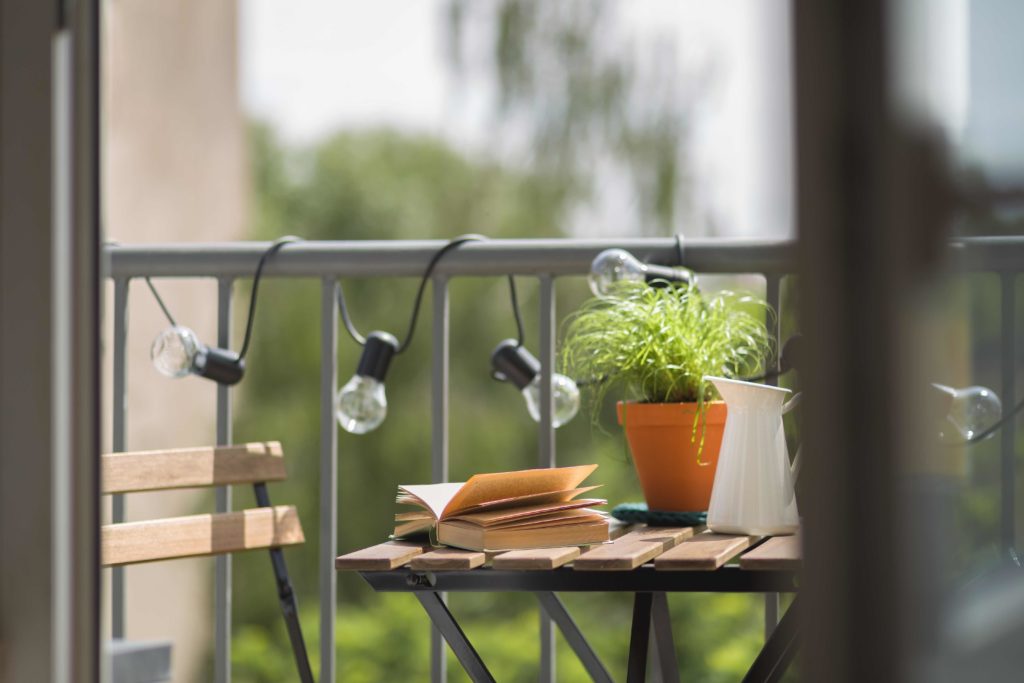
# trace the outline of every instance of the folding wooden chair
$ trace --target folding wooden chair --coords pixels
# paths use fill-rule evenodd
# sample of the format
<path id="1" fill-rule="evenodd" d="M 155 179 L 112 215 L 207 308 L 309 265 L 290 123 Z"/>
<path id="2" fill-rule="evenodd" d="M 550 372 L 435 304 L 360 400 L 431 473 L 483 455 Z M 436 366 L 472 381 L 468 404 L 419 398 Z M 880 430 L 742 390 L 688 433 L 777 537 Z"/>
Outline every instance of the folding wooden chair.
<path id="1" fill-rule="evenodd" d="M 296 602 L 281 547 L 304 543 L 304 536 L 295 506 L 271 506 L 266 482 L 284 480 L 286 476 L 281 445 L 277 441 L 239 445 L 109 454 L 102 456 L 103 494 L 112 494 L 253 483 L 258 507 L 225 513 L 199 515 L 106 525 L 102 529 L 102 565 L 116 566 L 188 557 L 217 555 L 268 547 L 276 579 L 278 594 L 301 681 L 312 683 L 313 678 L 298 618 Z"/>

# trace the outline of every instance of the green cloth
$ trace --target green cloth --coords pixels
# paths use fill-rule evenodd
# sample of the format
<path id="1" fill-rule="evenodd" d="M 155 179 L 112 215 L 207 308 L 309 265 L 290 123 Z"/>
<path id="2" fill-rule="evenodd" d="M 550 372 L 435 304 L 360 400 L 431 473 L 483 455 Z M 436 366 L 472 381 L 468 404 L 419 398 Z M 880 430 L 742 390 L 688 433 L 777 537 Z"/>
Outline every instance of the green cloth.
<path id="1" fill-rule="evenodd" d="M 615 507 L 611 512 L 612 516 L 621 521 L 629 523 L 644 523 L 650 526 L 694 526 L 706 524 L 707 511 L 684 512 L 649 510 L 645 503 L 623 503 Z"/>

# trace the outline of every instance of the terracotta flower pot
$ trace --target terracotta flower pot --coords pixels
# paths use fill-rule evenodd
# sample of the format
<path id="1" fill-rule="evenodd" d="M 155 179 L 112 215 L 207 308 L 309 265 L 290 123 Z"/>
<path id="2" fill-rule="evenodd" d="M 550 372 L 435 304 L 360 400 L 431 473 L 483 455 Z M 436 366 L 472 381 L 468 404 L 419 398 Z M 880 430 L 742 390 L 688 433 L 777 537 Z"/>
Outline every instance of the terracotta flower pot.
<path id="1" fill-rule="evenodd" d="M 706 419 L 703 449 L 698 457 L 702 426 L 698 424 L 695 440 L 693 432 L 697 403 L 618 403 L 618 417 L 625 430 L 634 463 L 648 507 L 653 510 L 694 512 L 708 509 L 726 417 L 726 406 L 723 401 L 706 402 Z"/>

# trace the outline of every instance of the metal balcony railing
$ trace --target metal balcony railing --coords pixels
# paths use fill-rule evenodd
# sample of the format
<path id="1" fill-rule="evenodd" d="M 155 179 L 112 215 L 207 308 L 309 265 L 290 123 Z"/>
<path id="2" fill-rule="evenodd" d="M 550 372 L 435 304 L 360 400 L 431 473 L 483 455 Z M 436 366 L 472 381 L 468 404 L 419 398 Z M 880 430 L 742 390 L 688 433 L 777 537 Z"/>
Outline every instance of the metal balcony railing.
<path id="1" fill-rule="evenodd" d="M 767 301 L 779 311 L 782 279 L 796 270 L 796 243 L 778 240 L 687 240 L 681 253 L 674 238 L 615 240 L 535 239 L 470 242 L 445 255 L 431 276 L 433 305 L 432 372 L 432 480 L 444 482 L 448 478 L 449 374 L 449 281 L 456 277 L 513 275 L 537 278 L 540 286 L 538 354 L 544 377 L 551 377 L 555 361 L 556 316 L 554 295 L 558 278 L 588 274 L 593 258 L 606 247 L 621 247 L 653 263 L 681 264 L 701 273 L 760 274 L 765 278 Z M 335 291 L 340 277 L 419 277 L 444 241 L 408 241 L 312 242 L 292 243 L 268 262 L 263 275 L 275 278 L 313 278 L 321 280 L 320 503 L 319 572 L 320 623 L 320 681 L 335 680 L 335 634 L 338 447 L 333 401 L 338 384 L 337 349 L 339 324 Z M 231 347 L 231 294 L 235 280 L 251 278 L 258 261 L 270 243 L 249 242 L 228 244 L 106 245 L 107 275 L 114 283 L 113 396 L 113 450 L 125 450 L 125 429 L 129 412 L 126 400 L 127 303 L 133 278 L 212 278 L 218 281 L 218 347 Z M 1015 280 L 1024 258 L 1024 238 L 973 238 L 951 245 L 954 264 L 965 271 L 995 272 L 1001 280 L 1002 377 L 1001 396 L 1007 409 L 1016 403 L 1014 368 L 1015 324 Z M 216 681 L 224 683 L 230 679 L 230 556 L 217 558 L 215 590 L 216 609 L 215 656 Z M 1005 548 L 1014 543 L 1014 424 L 1012 420 L 1001 431 L 1001 539 Z M 551 421 L 551 383 L 542 383 L 540 423 L 538 433 L 539 467 L 556 465 L 555 431 Z M 218 444 L 232 441 L 232 399 L 228 387 L 216 386 L 216 435 Z M 124 587 L 122 570 L 114 569 L 112 592 L 113 636 L 124 635 Z M 542 677 L 553 670 L 554 634 L 546 620 L 542 621 L 540 656 Z M 444 643 L 435 633 L 432 642 L 432 681 L 443 681 Z M 231 508 L 230 489 L 218 489 L 216 504 L 217 512 Z M 777 600 L 770 595 L 766 603 L 766 629 L 776 621 Z M 124 521 L 123 497 L 114 496 L 113 522 Z M 771 319 L 772 333 L 778 338 L 778 319 Z M 865 264 L 865 277 L 870 276 L 870 264 Z"/>

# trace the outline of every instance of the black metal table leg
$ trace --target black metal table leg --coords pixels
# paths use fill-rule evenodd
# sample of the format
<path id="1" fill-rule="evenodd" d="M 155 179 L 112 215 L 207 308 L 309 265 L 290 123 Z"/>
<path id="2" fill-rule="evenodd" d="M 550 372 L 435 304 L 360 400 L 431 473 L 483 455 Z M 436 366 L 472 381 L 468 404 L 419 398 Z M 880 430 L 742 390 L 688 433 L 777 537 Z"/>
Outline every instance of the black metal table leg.
<path id="1" fill-rule="evenodd" d="M 663 681 L 671 681 L 678 682 L 680 678 L 678 662 L 676 656 L 671 622 L 666 593 L 662 592 L 653 592 L 652 615 L 653 629 L 657 654 L 657 660 Z"/>
<path id="2" fill-rule="evenodd" d="M 612 683 L 613 679 L 585 638 L 559 598 L 553 592 L 537 592 L 536 595 L 544 611 L 558 626 L 566 640 L 587 672 L 595 683 Z"/>
<path id="3" fill-rule="evenodd" d="M 744 683 L 774 683 L 780 680 L 791 662 L 796 651 L 799 632 L 798 625 L 797 599 L 794 599 L 786 613 L 776 627 L 746 674 L 743 679 Z"/>
<path id="4" fill-rule="evenodd" d="M 460 662 L 472 681 L 480 683 L 494 683 L 495 680 L 473 647 L 437 592 L 414 592 L 417 598 Z"/>
<path id="5" fill-rule="evenodd" d="M 651 620 L 652 592 L 638 592 L 635 594 L 627 674 L 627 683 L 644 683 L 646 671 Z"/>

